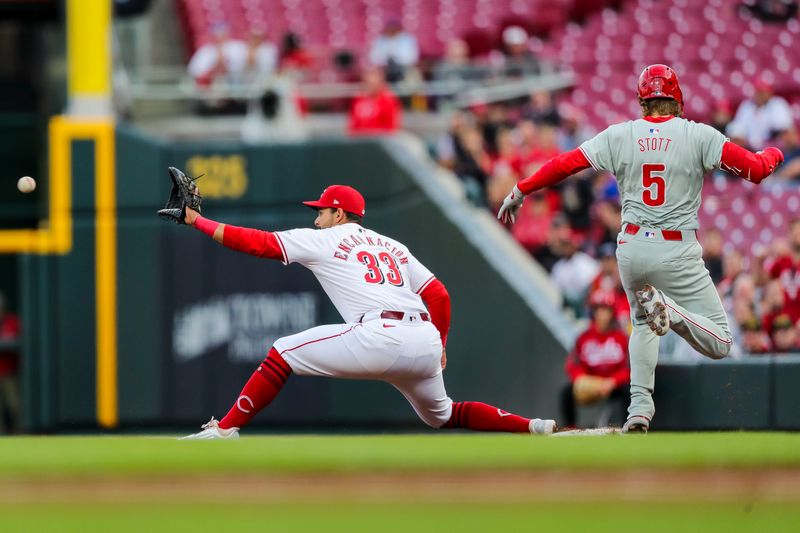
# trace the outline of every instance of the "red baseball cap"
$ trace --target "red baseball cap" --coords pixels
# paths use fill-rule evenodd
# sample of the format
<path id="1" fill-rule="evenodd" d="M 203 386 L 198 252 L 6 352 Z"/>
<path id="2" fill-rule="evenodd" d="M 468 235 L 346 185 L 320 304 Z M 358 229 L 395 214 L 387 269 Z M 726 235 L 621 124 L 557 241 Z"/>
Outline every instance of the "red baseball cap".
<path id="1" fill-rule="evenodd" d="M 331 185 L 324 190 L 318 201 L 304 201 L 303 204 L 316 209 L 325 208 L 341 208 L 346 212 L 360 216 L 365 216 L 365 201 L 362 195 L 355 189 L 351 187 L 342 185 Z"/>
<path id="2" fill-rule="evenodd" d="M 594 291 L 590 296 L 589 301 L 589 305 L 593 307 L 604 306 L 614 308 L 616 303 L 616 296 L 611 292 L 600 289 Z"/>

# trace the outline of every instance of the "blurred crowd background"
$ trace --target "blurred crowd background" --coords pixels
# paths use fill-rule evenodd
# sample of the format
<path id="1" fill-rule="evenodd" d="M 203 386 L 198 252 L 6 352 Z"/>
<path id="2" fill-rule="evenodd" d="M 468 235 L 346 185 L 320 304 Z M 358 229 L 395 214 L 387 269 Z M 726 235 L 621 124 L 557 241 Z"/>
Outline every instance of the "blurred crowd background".
<path id="1" fill-rule="evenodd" d="M 686 97 L 685 117 L 711 124 L 737 143 L 756 151 L 767 145 L 778 145 L 787 156 L 783 167 L 760 188 L 719 172 L 706 176 L 700 235 L 709 269 L 730 314 L 736 340 L 735 356 L 800 350 L 799 294 L 800 218 L 800 143 L 795 125 L 800 112 L 800 61 L 792 49 L 800 33 L 796 2 L 785 0 L 711 0 L 699 6 L 688 0 L 501 0 L 383 0 L 302 2 L 295 0 L 177 0 L 186 30 L 189 73 L 198 87 L 236 86 L 281 73 L 298 83 L 364 83 L 353 98 L 308 101 L 289 87 L 291 113 L 299 129 L 305 114 L 338 109 L 349 112 L 348 131 L 352 134 L 389 133 L 403 128 L 403 114 L 422 111 L 447 117 L 447 130 L 428 139 L 433 158 L 460 178 L 471 201 L 494 212 L 516 181 L 530 175 L 551 157 L 574 148 L 611 123 L 637 117 L 640 112 L 634 93 L 636 75 L 645 64 L 666 61 L 678 71 Z M 613 294 L 614 315 L 624 331 L 629 327 L 628 305 L 616 269 L 615 242 L 622 221 L 614 176 L 587 170 L 552 189 L 529 196 L 510 234 L 547 270 L 563 295 L 564 306 L 579 319 L 589 320 L 591 295 L 599 291 Z M 489 95 L 458 101 L 452 97 L 470 86 L 494 87 L 565 70 L 575 77 L 567 89 L 519 91 L 511 97 Z M 207 112 L 242 112 L 233 99 L 205 102 Z M 269 90 L 260 103 L 272 113 L 280 96 Z"/>
<path id="2" fill-rule="evenodd" d="M 755 151 L 772 144 L 783 149 L 787 161 L 759 187 L 717 171 L 706 176 L 699 235 L 707 266 L 728 311 L 735 340 L 734 358 L 800 351 L 800 139 L 796 128 L 800 115 L 799 2 L 792 0 L 365 0 L 115 0 L 114 105 L 119 118 L 134 121 L 164 119 L 156 128 L 185 128 L 174 138 L 223 132 L 228 122 L 190 122 L 165 115 L 166 102 L 182 102 L 181 118 L 234 119 L 236 137 L 249 142 L 297 141 L 322 131 L 339 135 L 384 135 L 408 130 L 424 139 L 433 160 L 459 178 L 469 202 L 494 213 L 512 186 L 554 156 L 574 148 L 612 123 L 639 117 L 640 109 L 635 96 L 635 82 L 643 66 L 663 61 L 679 73 L 685 99 L 684 117 L 709 123 L 734 141 Z M 516 224 L 505 229 L 547 271 L 563 296 L 563 305 L 585 331 L 566 365 L 571 380 L 595 372 L 605 379 L 604 395 L 621 395 L 627 350 L 623 342 L 630 326 L 628 302 L 621 287 L 616 262 L 616 236 L 621 227 L 619 198 L 614 176 L 589 170 L 527 198 Z M 45 39 L 34 48 L 31 37 L 2 26 L 0 40 L 17 50 L 0 63 L 0 72 L 15 113 L 30 110 L 49 117 L 62 107 L 63 95 L 40 87 L 63 75 L 63 69 L 38 67 L 33 52 L 57 57 L 64 52 L 58 39 Z M 0 296 L 0 424 L 13 427 L 16 417 L 14 382 L 19 322 Z M 180 77 L 170 77 L 165 69 L 142 67 L 160 55 L 180 59 Z M 669 336 L 662 343 L 665 358 L 688 360 L 695 356 Z M 40 16 L 22 2 L 9 2 L 23 19 Z M 58 18 L 57 2 L 41 2 L 42 10 L 52 21 Z M 590 362 L 581 358 L 581 346 L 597 347 L 604 346 Z M 31 142 L 9 150 L 30 151 Z"/>

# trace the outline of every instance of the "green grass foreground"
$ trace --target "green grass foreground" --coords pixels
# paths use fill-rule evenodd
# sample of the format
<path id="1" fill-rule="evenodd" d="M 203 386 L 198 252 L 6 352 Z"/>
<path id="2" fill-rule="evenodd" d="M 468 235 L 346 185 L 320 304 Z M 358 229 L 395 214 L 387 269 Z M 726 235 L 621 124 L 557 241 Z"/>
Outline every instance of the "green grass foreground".
<path id="1" fill-rule="evenodd" d="M 614 532 L 636 528 L 654 532 L 795 532 L 800 522 L 799 488 L 783 483 L 777 497 L 764 486 L 764 473 L 800 472 L 800 433 L 656 433 L 645 436 L 581 436 L 556 438 L 513 435 L 432 433 L 413 435 L 312 436 L 248 435 L 237 441 L 178 441 L 173 438 L 133 436 L 13 437 L 0 439 L 0 530 L 4 532 L 181 532 L 185 531 L 366 532 L 513 532 L 517 531 Z M 742 484 L 743 489 L 725 495 L 719 481 Z M 582 474 L 595 472 L 589 493 L 581 483 Z M 627 472 L 615 485 L 604 485 L 616 473 Z"/>
<path id="2" fill-rule="evenodd" d="M 729 533 L 767 531 L 771 533 L 795 532 L 800 521 L 800 510 L 795 506 L 772 504 L 699 504 L 667 505 L 656 503 L 651 505 L 630 507 L 574 503 L 557 504 L 433 505 L 409 505 L 401 503 L 394 505 L 263 505 L 253 506 L 229 505 L 215 507 L 165 504 L 141 508 L 129 505 L 85 506 L 18 506 L 8 510 L 0 503 L 0 511 L 3 515 L 3 532 L 80 532 L 111 531 L 115 533 L 224 531 L 293 532 L 438 532 L 506 532 L 529 531 L 558 532 L 614 532 L 637 529 L 653 533 L 724 532 Z"/>
<path id="3" fill-rule="evenodd" d="M 488 434 L 439 434 L 339 436 L 245 436 L 237 441 L 178 441 L 172 438 L 131 436 L 119 437 L 13 437 L 0 439 L 0 478 L 16 477 L 31 478 L 82 475 L 132 475 L 269 473 L 402 472 L 426 471 L 463 472 L 557 469 L 614 469 L 800 468 L 800 433 L 752 433 L 726 432 L 722 433 L 669 433 L 629 436 L 620 435 L 567 437 L 559 438 Z"/>

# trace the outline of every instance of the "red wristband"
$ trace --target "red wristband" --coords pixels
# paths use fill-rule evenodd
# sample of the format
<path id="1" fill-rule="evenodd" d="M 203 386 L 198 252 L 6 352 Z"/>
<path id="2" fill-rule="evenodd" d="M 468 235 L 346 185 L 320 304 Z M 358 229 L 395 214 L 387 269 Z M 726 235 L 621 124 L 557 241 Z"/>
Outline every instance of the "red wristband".
<path id="1" fill-rule="evenodd" d="M 194 227 L 205 234 L 213 238 L 215 232 L 219 224 L 218 222 L 205 218 L 199 215 L 194 222 Z"/>

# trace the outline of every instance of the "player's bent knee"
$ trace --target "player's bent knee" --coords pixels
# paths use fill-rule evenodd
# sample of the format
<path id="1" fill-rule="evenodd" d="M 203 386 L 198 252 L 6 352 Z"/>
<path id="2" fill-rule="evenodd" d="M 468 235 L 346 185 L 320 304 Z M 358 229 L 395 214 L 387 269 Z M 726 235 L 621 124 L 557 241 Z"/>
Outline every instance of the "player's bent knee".
<path id="1" fill-rule="evenodd" d="M 718 342 L 715 350 L 703 350 L 701 353 L 711 359 L 716 360 L 720 360 L 726 358 L 729 354 L 731 349 L 732 343 L 730 342 Z"/>
<path id="2" fill-rule="evenodd" d="M 716 353 L 711 355 L 711 358 L 717 360 L 723 359 L 728 356 L 731 350 L 732 343 L 720 343 L 720 350 Z"/>

